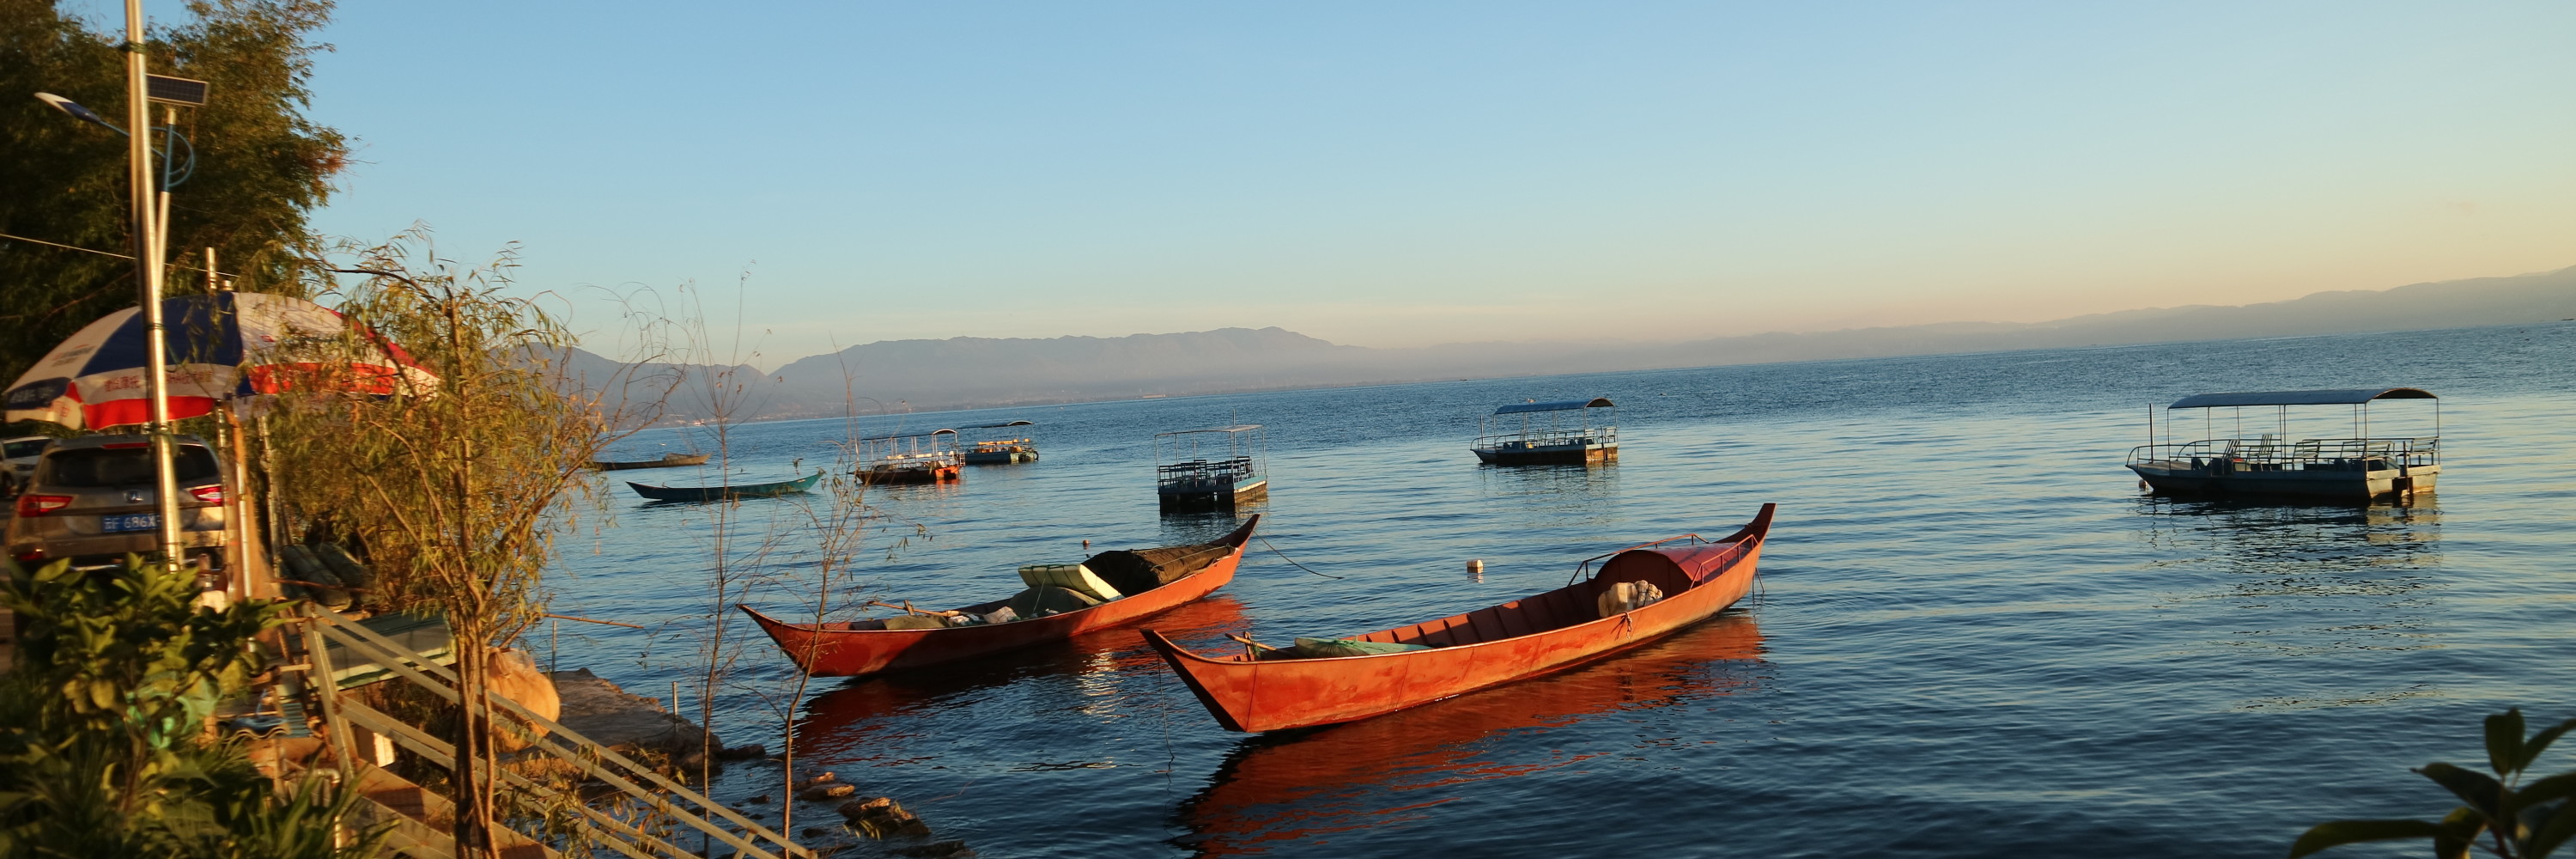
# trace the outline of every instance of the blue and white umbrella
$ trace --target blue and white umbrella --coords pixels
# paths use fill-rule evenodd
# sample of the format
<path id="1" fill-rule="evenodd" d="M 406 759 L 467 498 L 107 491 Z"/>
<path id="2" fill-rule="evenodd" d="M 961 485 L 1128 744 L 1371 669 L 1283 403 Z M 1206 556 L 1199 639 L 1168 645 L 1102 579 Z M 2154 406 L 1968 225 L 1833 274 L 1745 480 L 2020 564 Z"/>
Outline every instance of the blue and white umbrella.
<path id="1" fill-rule="evenodd" d="M 326 307 L 299 299 L 256 293 L 226 292 L 164 299 L 168 399 L 173 420 L 210 414 L 224 401 L 310 387 L 384 396 L 400 391 L 424 396 L 435 389 L 439 378 L 416 364 L 402 348 Z M 77 429 L 148 423 L 150 406 L 144 379 L 148 354 L 146 325 L 136 307 L 102 317 L 56 347 L 5 391 L 5 420 L 43 420 Z"/>

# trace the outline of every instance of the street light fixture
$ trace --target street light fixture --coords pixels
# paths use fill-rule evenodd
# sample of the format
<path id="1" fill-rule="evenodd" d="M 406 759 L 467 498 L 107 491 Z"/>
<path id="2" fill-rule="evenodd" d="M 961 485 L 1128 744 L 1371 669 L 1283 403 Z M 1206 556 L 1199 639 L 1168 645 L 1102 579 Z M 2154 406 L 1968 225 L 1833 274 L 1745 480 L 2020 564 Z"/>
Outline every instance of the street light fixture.
<path id="1" fill-rule="evenodd" d="M 67 98 L 46 92 L 38 92 L 33 95 L 40 101 L 77 119 L 107 128 L 122 135 L 127 133 L 122 129 L 109 122 L 105 118 L 82 105 Z"/>
<path id="2" fill-rule="evenodd" d="M 195 160 L 192 140 L 176 128 L 175 111 L 171 111 L 170 121 L 153 129 L 161 132 L 166 140 L 158 152 L 162 157 L 162 175 L 159 188 L 164 191 L 183 183 L 193 175 Z M 130 137 L 126 130 L 110 122 L 101 115 L 70 99 L 47 92 L 36 92 L 34 98 L 72 117 Z M 183 98 L 192 93 L 196 101 L 183 101 L 156 95 L 150 100 L 166 104 L 201 106 L 206 89 L 204 82 L 154 75 L 149 77 L 156 91 L 178 88 L 180 84 L 194 84 L 193 90 L 183 90 L 177 94 Z M 166 224 L 162 224 L 162 238 L 166 239 Z"/>

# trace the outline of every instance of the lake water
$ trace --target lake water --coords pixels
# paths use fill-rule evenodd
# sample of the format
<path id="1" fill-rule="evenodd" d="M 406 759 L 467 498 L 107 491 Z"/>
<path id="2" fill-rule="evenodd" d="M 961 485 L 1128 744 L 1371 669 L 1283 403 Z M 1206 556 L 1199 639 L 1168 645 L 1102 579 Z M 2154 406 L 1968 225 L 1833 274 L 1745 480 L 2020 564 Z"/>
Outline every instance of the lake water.
<path id="1" fill-rule="evenodd" d="M 1232 517 L 1157 515 L 1150 435 L 1242 421 L 1267 425 L 1272 496 L 1237 580 L 1212 599 L 1149 621 L 1208 652 L 1234 649 L 1221 635 L 1342 635 L 1445 615 L 1560 586 L 1580 558 L 1680 533 L 1724 534 L 1771 501 L 1781 504 L 1756 596 L 1711 622 L 1605 662 L 1360 723 L 1272 737 L 1224 732 L 1129 629 L 955 667 L 859 681 L 818 680 L 795 719 L 804 769 L 829 769 L 989 856 L 1745 855 L 1750 856 L 2279 856 L 2306 825 L 2337 817 L 2436 816 L 2452 803 L 2405 767 L 2481 760 L 2477 720 L 2511 705 L 2553 721 L 2576 713 L 2576 324 L 1791 364 L 1232 395 L 864 419 L 868 434 L 1029 418 L 1042 462 L 971 468 L 956 486 L 874 488 L 856 596 L 949 607 L 1008 595 L 1019 564 L 1076 561 L 1092 550 L 1196 542 L 1231 528 Z M 2199 392 L 2416 385 L 2442 394 L 2442 490 L 2406 506 L 2246 505 L 2153 499 L 2120 464 L 2154 404 Z M 611 515 L 567 537 L 555 611 L 652 625 L 651 632 L 564 623 L 553 657 L 656 697 L 693 672 L 711 611 L 709 506 L 644 506 L 618 485 Z M 1617 401 L 1622 459 L 1607 467 L 1483 468 L 1465 449 L 1481 415 L 1504 403 L 1593 396 Z M 793 614 L 810 598 L 785 576 L 810 570 L 818 497 L 733 507 L 736 554 L 772 535 L 764 580 L 740 601 Z M 777 700 L 795 675 L 768 640 L 736 621 L 738 651 L 716 727 L 730 742 L 779 746 Z M 727 445 L 744 480 L 830 462 L 843 421 L 738 426 Z M 2377 434 L 2430 431 L 2425 403 L 2387 401 L 2371 411 Z M 719 780 L 720 799 L 775 793 L 775 765 L 745 764 Z M 623 446 L 639 457 L 709 443 L 704 429 L 648 431 Z M 2293 414 L 2293 436 L 2348 435 L 2341 406 Z M 702 475 L 675 468 L 614 477 L 690 483 Z M 799 808 L 798 827 L 838 821 L 821 805 Z M 2413 844 L 2353 856 L 2420 854 Z"/>

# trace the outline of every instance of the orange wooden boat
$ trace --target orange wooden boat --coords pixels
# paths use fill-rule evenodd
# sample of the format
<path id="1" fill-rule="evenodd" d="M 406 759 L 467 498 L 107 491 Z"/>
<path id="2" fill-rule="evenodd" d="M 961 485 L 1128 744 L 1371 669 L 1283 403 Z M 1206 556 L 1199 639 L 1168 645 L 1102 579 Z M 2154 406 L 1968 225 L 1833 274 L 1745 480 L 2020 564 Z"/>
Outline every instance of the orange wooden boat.
<path id="1" fill-rule="evenodd" d="M 1545 745 L 1485 742 L 1499 733 L 1524 730 L 1549 731 L 1613 712 L 1623 721 L 1657 719 L 1646 712 L 1758 688 L 1762 639 L 1755 617 L 1741 612 L 1721 615 L 1613 659 L 1328 730 L 1269 734 L 1240 741 L 1197 794 L 1181 804 L 1174 818 L 1192 832 L 1177 842 L 1197 858 L 1292 853 L 1303 847 L 1333 845 L 1344 855 L 1365 855 L 1367 847 L 1347 844 L 1347 833 L 1405 825 L 1433 831 L 1448 821 L 1439 806 L 1478 795 L 1474 783 L 1538 776 L 1563 767 L 1582 767 L 1599 752 L 1557 751 Z"/>
<path id="2" fill-rule="evenodd" d="M 1188 573 L 1175 580 L 1088 608 L 1004 623 L 928 629 L 886 629 L 883 619 L 820 624 L 797 624 L 774 619 L 746 606 L 741 607 L 801 669 L 814 676 L 853 676 L 946 663 L 1066 639 L 1079 634 L 1131 622 L 1202 598 L 1230 581 L 1260 517 L 1255 515 L 1225 537 L 1207 543 L 1094 556 L 1094 563 L 1109 555 L 1124 555 L 1156 565 L 1176 565 Z M 972 614 L 990 614 L 1007 605 L 1008 598 L 957 609 Z"/>
<path id="3" fill-rule="evenodd" d="M 1710 543 L 1688 534 L 1611 553 L 1596 575 L 1559 589 L 1456 616 L 1349 637 L 1360 642 L 1427 645 L 1428 649 L 1357 656 L 1253 659 L 1246 653 L 1214 658 L 1186 651 L 1151 628 L 1142 633 L 1226 729 L 1259 732 L 1316 726 L 1366 718 L 1568 667 L 1658 638 L 1717 614 L 1748 592 L 1776 505 L 1765 504 L 1756 518 L 1730 537 Z M 1660 600 L 1605 617 L 1599 614 L 1597 597 L 1620 582 L 1649 582 L 1664 594 Z"/>

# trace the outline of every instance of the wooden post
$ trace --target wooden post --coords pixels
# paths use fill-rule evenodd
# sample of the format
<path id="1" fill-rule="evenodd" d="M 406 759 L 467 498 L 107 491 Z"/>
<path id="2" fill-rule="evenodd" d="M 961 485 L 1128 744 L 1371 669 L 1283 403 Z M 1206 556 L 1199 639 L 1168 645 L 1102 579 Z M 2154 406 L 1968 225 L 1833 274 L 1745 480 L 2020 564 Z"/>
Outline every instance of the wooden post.
<path id="1" fill-rule="evenodd" d="M 327 643 L 317 625 L 327 622 L 317 615 L 303 619 L 307 663 L 311 666 L 306 675 L 308 685 L 321 705 L 329 743 L 338 762 L 345 788 L 354 789 L 356 783 L 355 758 L 348 722 L 340 711 L 335 670 L 328 656 Z"/>

